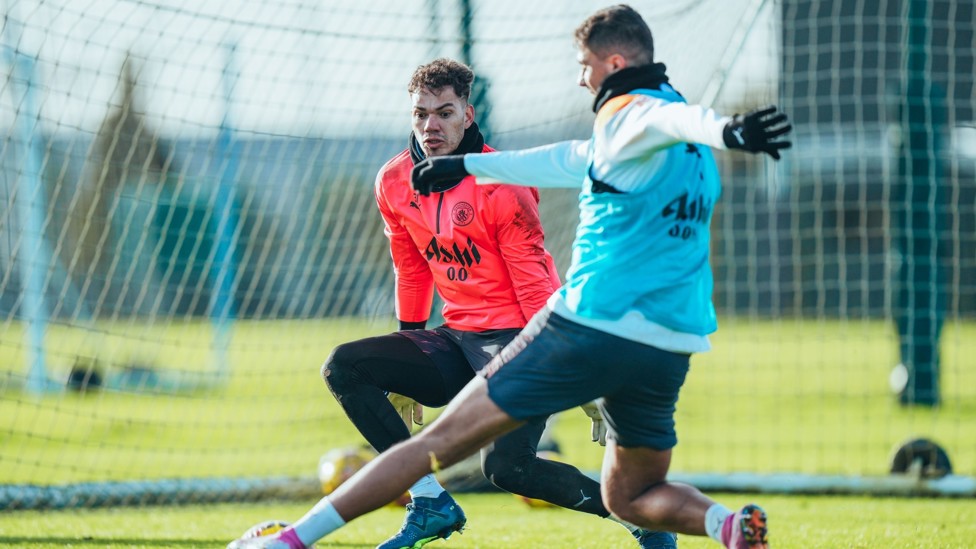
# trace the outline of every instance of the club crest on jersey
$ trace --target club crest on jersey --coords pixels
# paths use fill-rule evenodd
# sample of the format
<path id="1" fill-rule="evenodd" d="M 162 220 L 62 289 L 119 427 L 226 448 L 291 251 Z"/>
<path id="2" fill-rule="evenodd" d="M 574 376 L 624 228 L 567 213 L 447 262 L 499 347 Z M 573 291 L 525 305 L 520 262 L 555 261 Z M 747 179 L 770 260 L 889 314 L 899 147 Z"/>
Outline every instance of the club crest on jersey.
<path id="1" fill-rule="evenodd" d="M 472 206 L 466 202 L 459 202 L 452 208 L 452 220 L 456 226 L 465 226 L 470 224 L 474 218 L 474 210 Z"/>

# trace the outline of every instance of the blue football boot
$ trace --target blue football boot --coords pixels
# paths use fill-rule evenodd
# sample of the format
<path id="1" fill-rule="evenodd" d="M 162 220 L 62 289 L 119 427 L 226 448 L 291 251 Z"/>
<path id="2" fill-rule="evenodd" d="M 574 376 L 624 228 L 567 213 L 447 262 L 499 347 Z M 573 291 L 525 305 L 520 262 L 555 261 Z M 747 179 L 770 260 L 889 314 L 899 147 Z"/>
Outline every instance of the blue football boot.
<path id="1" fill-rule="evenodd" d="M 378 546 L 377 549 L 417 549 L 437 539 L 447 539 L 454 531 L 461 532 L 466 523 L 466 517 L 463 511 L 457 503 L 447 492 L 443 492 L 437 498 L 417 497 L 407 505 L 407 513 L 400 531 L 392 537 Z"/>
<path id="2" fill-rule="evenodd" d="M 637 539 L 640 549 L 677 549 L 677 544 L 676 535 L 670 532 L 652 531 L 642 529 L 638 529 L 631 534 Z"/>

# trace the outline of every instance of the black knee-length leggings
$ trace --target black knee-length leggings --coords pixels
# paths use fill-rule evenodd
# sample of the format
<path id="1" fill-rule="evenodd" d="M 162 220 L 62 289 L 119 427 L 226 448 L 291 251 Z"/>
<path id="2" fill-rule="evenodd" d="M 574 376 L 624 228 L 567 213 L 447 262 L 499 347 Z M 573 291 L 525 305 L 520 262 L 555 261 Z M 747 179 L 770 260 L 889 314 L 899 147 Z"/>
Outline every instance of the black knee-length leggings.
<path id="1" fill-rule="evenodd" d="M 410 432 L 386 396 L 387 392 L 397 393 L 413 399 L 427 407 L 443 407 L 475 376 L 475 371 L 457 342 L 435 331 L 427 331 L 424 335 L 423 349 L 412 339 L 398 333 L 364 339 L 340 345 L 330 355 L 322 368 L 323 378 L 349 418 L 373 448 L 380 452 L 410 437 Z M 601 500 L 599 484 L 570 465 L 536 457 L 537 449 L 546 421 L 535 421 L 507 434 L 482 450 L 482 468 L 485 475 L 493 484 L 506 491 L 604 517 L 609 515 Z"/>

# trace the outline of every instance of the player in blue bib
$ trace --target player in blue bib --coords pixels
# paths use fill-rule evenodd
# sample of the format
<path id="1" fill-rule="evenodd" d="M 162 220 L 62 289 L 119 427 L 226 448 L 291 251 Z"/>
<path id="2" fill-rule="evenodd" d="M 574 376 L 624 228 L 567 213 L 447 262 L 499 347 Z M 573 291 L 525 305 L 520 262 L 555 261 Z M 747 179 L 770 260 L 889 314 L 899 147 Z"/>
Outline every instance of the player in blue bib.
<path id="1" fill-rule="evenodd" d="M 710 537 L 730 549 L 767 549 L 766 512 L 751 503 L 735 513 L 690 486 L 666 481 L 673 448 L 677 442 L 672 415 L 693 353 L 709 350 L 708 335 L 716 329 L 709 255 L 710 221 L 721 188 L 711 149 L 739 149 L 778 158 L 790 142 L 780 138 L 792 130 L 785 115 L 772 106 L 729 118 L 686 102 L 670 84 L 663 64 L 654 62 L 652 34 L 641 16 L 629 6 L 618 5 L 595 12 L 576 29 L 582 84 L 595 94 L 593 135 L 588 141 L 569 141 L 527 150 L 427 158 L 413 168 L 413 187 L 422 194 L 430 193 L 440 181 L 473 174 L 481 184 L 497 181 L 545 187 L 579 187 L 579 222 L 566 283 L 528 324 L 451 403 L 437 421 L 413 438 L 388 450 L 326 498 L 291 529 L 256 547 L 304 547 L 354 519 L 393 500 L 422 475 L 453 464 L 526 422 L 602 398 L 602 415 L 610 427 L 601 481 L 603 502 L 616 517 L 647 528 Z"/>

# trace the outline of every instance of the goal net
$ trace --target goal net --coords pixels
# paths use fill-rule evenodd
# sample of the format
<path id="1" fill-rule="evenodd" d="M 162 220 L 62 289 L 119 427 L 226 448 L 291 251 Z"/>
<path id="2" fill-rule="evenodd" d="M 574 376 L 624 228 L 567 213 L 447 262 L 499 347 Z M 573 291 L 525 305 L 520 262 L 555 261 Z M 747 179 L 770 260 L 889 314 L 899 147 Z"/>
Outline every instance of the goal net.
<path id="1" fill-rule="evenodd" d="M 363 443 L 319 378 L 319 367 L 336 344 L 395 330 L 389 252 L 371 190 L 379 166 L 404 148 L 410 128 L 407 82 L 415 67 L 442 55 L 468 62 L 477 73 L 476 116 L 493 147 L 511 149 L 590 135 L 592 98 L 577 82 L 573 29 L 601 3 L 425 0 L 354 2 L 204 0 L 199 2 L 14 0 L 3 3 L 0 176 L 0 509 L 219 500 L 308 492 L 318 459 L 327 449 Z M 654 31 L 657 56 L 684 97 L 732 113 L 776 102 L 794 118 L 794 145 L 782 162 L 719 152 L 725 194 L 715 213 L 713 259 L 720 324 L 711 352 L 696 357 L 679 405 L 675 472 L 708 487 L 739 488 L 713 480 L 762 475 L 851 479 L 887 475 L 892 449 L 909 438 L 932 438 L 948 452 L 957 475 L 975 474 L 976 288 L 976 114 L 972 4 L 894 0 L 870 3 L 787 0 L 632 0 Z M 564 272 L 577 220 L 575 191 L 545 191 L 541 205 L 548 246 Z M 556 425 L 556 437 L 583 469 L 599 470 L 601 448 L 588 445 L 585 415 L 570 410 Z"/>

